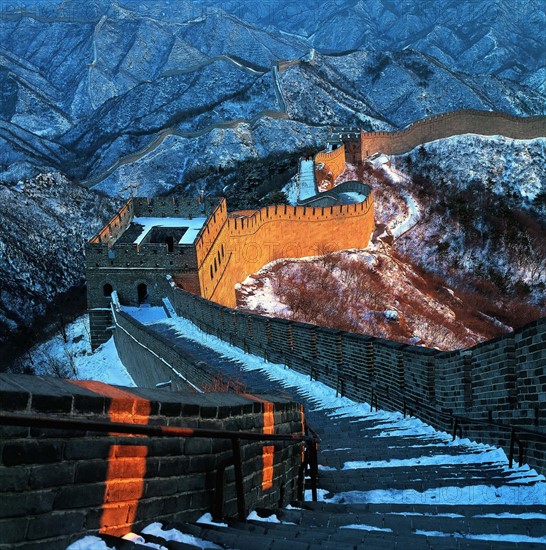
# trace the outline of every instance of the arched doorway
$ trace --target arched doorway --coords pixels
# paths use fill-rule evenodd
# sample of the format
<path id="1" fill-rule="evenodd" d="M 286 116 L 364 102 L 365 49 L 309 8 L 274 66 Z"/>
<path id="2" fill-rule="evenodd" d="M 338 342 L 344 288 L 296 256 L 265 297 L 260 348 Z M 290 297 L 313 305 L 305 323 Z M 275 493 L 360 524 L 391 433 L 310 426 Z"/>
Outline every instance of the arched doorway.
<path id="1" fill-rule="evenodd" d="M 103 295 L 106 297 L 110 297 L 113 291 L 113 287 L 110 283 L 106 283 L 103 287 Z"/>
<path id="2" fill-rule="evenodd" d="M 165 242 L 167 245 L 167 249 L 169 253 L 172 253 L 174 250 L 174 237 L 170 236 L 168 236 L 167 238 L 166 236 Z"/>
<path id="3" fill-rule="evenodd" d="M 148 296 L 147 285 L 143 283 L 142 283 L 137 286 L 138 299 L 138 303 L 139 305 L 145 302 Z"/>

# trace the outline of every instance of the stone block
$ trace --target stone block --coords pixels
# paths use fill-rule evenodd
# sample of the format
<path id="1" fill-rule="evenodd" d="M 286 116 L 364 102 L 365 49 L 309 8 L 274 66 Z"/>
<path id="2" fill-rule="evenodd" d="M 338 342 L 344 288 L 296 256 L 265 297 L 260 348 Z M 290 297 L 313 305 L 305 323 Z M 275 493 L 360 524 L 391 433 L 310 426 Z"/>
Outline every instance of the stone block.
<path id="1" fill-rule="evenodd" d="M 38 464 L 58 462 L 62 460 L 64 443 L 57 441 L 49 441 L 39 442 L 35 440 L 21 440 L 14 442 L 9 442 L 4 445 L 2 452 L 2 461 L 4 465 L 9 467 L 27 464 Z"/>

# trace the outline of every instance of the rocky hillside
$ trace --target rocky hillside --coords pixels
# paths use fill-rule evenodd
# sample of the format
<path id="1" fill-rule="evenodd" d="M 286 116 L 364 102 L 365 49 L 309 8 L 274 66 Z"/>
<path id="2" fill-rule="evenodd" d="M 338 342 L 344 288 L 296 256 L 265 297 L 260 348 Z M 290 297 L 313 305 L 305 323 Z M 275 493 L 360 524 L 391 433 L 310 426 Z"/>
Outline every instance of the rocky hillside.
<path id="1" fill-rule="evenodd" d="M 0 282 L 0 346 L 4 346 L 9 338 L 14 339 L 17 333 L 30 326 L 37 317 L 46 313 L 47 306 L 72 287 L 84 285 L 84 264 L 83 245 L 115 212 L 119 206 L 118 201 L 100 195 L 70 182 L 58 173 L 41 175 L 16 185 L 0 185 Z"/>
<path id="2" fill-rule="evenodd" d="M 529 84 L 544 92 L 546 88 L 546 71 L 543 57 L 546 22 L 546 5 L 539 0 L 481 0 L 477 2 L 454 0 L 438 2 L 375 0 L 308 0 L 298 3 L 272 0 L 260 5 L 253 0 L 221 0 L 222 9 L 263 26 L 274 27 L 292 35 L 307 39 L 312 46 L 325 53 L 353 50 L 383 51 L 410 48 L 433 56 L 445 65 L 462 72 L 492 74 Z M 202 0 L 209 6 L 221 5 L 217 0 Z"/>
<path id="3" fill-rule="evenodd" d="M 0 13 L 0 87 L 3 96 L 0 117 L 0 180 L 13 181 L 52 169 L 107 193 L 156 195 L 170 191 L 176 184 L 188 185 L 202 177 L 208 190 L 215 193 L 227 184 L 217 178 L 226 172 L 236 172 L 240 163 L 273 155 L 307 150 L 322 144 L 328 125 L 355 123 L 373 129 L 399 127 L 424 116 L 459 108 L 495 109 L 523 115 L 544 113 L 546 98 L 538 89 L 510 79 L 513 71 L 484 67 L 490 76 L 460 72 L 454 69 L 470 70 L 441 56 L 412 44 L 390 39 L 387 51 L 370 37 L 357 43 L 362 52 L 307 55 L 314 38 L 298 36 L 274 26 L 265 26 L 258 9 L 232 13 L 233 4 L 221 5 L 179 1 L 175 6 L 166 0 L 146 2 L 87 2 L 72 0 L 60 4 L 25 1 L 26 9 L 6 9 Z M 339 1 L 331 24 L 353 18 L 350 28 L 358 28 L 363 5 Z M 399 9 L 386 5 L 381 8 L 368 7 L 382 25 L 393 26 Z M 279 61 L 309 59 L 279 72 L 275 68 Z M 514 49 L 502 53 L 505 57 L 519 54 L 523 38 Z M 333 6 L 327 5 L 313 13 L 320 18 Z M 528 54 L 520 69 L 534 63 Z M 408 29 L 420 27 L 412 18 L 407 24 Z M 532 25 L 525 34 L 531 40 L 535 32 Z"/>
<path id="4" fill-rule="evenodd" d="M 465 281 L 479 289 L 481 279 L 492 285 L 488 293 L 492 295 L 498 292 L 521 296 L 544 307 L 544 292 L 546 288 L 546 139 L 538 139 L 525 141 L 471 135 L 454 137 L 424 145 L 395 161 L 398 165 L 413 175 L 411 192 L 422 206 L 423 216 L 417 227 L 397 242 L 398 250 L 429 269 L 444 276 L 455 285 Z"/>

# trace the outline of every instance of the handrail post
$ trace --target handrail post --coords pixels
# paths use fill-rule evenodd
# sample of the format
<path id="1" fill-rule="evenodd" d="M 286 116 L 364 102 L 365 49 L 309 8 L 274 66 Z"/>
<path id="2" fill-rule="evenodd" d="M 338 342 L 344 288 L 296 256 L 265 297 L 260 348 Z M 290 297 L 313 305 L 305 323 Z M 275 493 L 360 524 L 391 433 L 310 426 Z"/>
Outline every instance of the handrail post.
<path id="1" fill-rule="evenodd" d="M 312 497 L 313 502 L 317 502 L 317 489 L 318 467 L 318 455 L 317 450 L 318 444 L 314 441 L 309 444 L 310 454 L 309 461 L 311 481 Z"/>
<path id="2" fill-rule="evenodd" d="M 512 468 L 513 462 L 514 451 L 515 441 L 515 432 L 513 428 L 511 429 L 510 442 L 509 463 L 509 468 Z"/>
<path id="3" fill-rule="evenodd" d="M 224 498 L 225 476 L 225 471 L 227 467 L 234 464 L 233 457 L 226 459 L 220 463 L 216 472 L 216 480 L 213 505 L 213 521 L 219 522 L 223 520 L 224 514 Z"/>
<path id="4" fill-rule="evenodd" d="M 235 474 L 235 479 L 237 499 L 237 503 L 238 517 L 240 521 L 244 521 L 246 518 L 246 510 L 243 477 L 242 457 L 241 452 L 240 439 L 234 437 L 232 440 L 233 457 Z"/>

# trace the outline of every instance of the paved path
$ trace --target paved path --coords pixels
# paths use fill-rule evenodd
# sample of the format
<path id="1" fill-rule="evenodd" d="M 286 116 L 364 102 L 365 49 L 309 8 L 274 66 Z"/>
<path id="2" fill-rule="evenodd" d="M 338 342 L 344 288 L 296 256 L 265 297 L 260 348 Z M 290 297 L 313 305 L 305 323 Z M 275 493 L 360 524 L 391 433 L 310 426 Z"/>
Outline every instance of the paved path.
<path id="1" fill-rule="evenodd" d="M 314 160 L 300 160 L 299 181 L 299 201 L 302 201 L 311 197 L 317 194 L 317 191 L 315 183 L 314 168 Z"/>
<path id="2" fill-rule="evenodd" d="M 305 381 L 300 387 L 294 385 L 296 374 L 286 370 L 284 385 L 266 374 L 267 365 L 256 368 L 262 362 L 247 355 L 252 370 L 245 370 L 241 361 L 246 357 L 223 344 L 227 357 L 195 341 L 180 336 L 172 321 L 151 324 L 157 331 L 175 340 L 195 358 L 205 361 L 221 370 L 224 374 L 247 384 L 249 392 L 288 393 L 305 405 L 307 422 L 321 435 L 319 485 L 321 502 L 303 502 L 289 509 L 262 511 L 247 523 L 230 520 L 223 526 L 200 523 L 182 523 L 145 529 L 142 535 L 147 542 L 159 543 L 170 549 L 203 547 L 205 540 L 224 548 L 312 550 L 318 548 L 339 550 L 349 548 L 398 548 L 406 550 L 416 548 L 540 548 L 546 543 L 545 483 L 527 468 L 509 470 L 501 452 L 494 448 L 465 441 L 452 443 L 448 435 L 436 432 L 416 419 L 404 419 L 398 413 L 370 412 L 366 405 L 354 405 L 346 399 L 330 397 L 330 404 Z M 185 542 L 164 542 L 172 535 Z M 217 346 L 213 337 L 205 342 Z"/>

